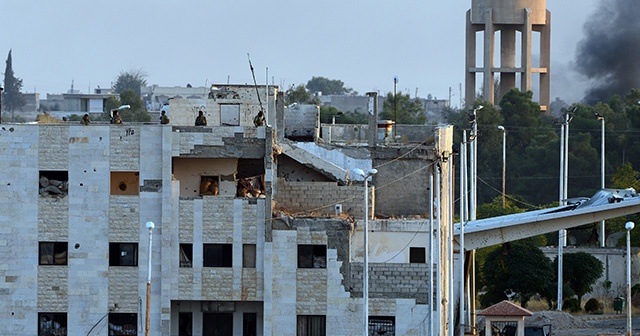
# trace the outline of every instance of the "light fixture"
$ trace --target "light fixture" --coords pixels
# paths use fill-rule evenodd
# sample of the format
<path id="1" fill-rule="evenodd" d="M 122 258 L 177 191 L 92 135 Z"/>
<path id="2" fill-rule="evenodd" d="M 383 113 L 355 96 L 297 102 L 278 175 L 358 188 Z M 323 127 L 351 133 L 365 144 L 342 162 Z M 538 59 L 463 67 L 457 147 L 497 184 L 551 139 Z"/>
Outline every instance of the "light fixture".
<path id="1" fill-rule="evenodd" d="M 363 243 L 363 336 L 369 336 L 368 321 L 368 179 L 379 171 L 376 169 L 369 169 L 366 173 L 361 169 L 357 168 L 352 171 L 354 175 L 362 177 L 364 180 L 364 212 Z"/>
<path id="2" fill-rule="evenodd" d="M 146 222 L 146 227 L 149 231 L 149 239 L 148 262 L 148 275 L 147 280 L 146 303 L 146 311 L 145 336 L 150 336 L 150 300 L 151 290 L 150 292 L 151 284 L 151 276 L 152 272 L 151 268 L 152 264 L 151 262 L 152 252 L 152 232 L 155 226 L 153 221 Z"/>

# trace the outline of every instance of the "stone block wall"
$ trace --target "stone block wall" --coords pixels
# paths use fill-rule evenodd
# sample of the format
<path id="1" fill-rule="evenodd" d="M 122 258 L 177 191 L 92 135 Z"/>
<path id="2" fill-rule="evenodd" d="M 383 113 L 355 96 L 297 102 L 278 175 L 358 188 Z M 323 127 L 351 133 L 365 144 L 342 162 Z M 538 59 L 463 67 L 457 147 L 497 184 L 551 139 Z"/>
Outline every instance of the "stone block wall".
<path id="1" fill-rule="evenodd" d="M 262 260 L 259 244 L 262 240 L 264 229 L 260 229 L 259 225 L 264 225 L 259 218 L 260 209 L 264 207 L 264 199 L 225 197 L 199 197 L 194 199 L 184 198 L 179 200 L 179 225 L 177 229 L 180 243 L 186 243 L 193 244 L 192 267 L 179 267 L 180 282 L 176 284 L 179 290 L 174 292 L 172 299 L 189 300 L 211 300 L 215 301 L 234 300 L 258 301 L 262 298 Z M 203 267 L 203 244 L 214 243 L 232 244 L 232 267 Z M 243 244 L 256 244 L 256 268 L 243 268 Z M 172 249 L 173 258 L 179 259 L 179 248 Z"/>
<path id="2" fill-rule="evenodd" d="M 375 263 L 369 263 L 369 297 L 374 298 L 381 298 L 394 299 L 398 298 L 415 299 L 417 303 L 425 304 L 428 300 L 428 293 L 427 289 L 428 283 L 428 266 L 424 264 Z M 352 295 L 357 298 L 362 296 L 363 263 L 359 263 L 351 262 L 351 277 Z"/>
<path id="3" fill-rule="evenodd" d="M 334 182 L 293 182 L 278 178 L 277 184 L 278 190 L 276 201 L 276 208 L 283 209 L 295 213 L 310 213 L 326 215 L 335 215 L 335 208 L 336 204 L 340 204 L 342 208 L 342 213 L 357 217 L 362 217 L 364 212 L 363 208 L 364 196 L 362 185 L 341 186 Z M 375 187 L 370 187 L 369 203 L 370 203 L 369 214 L 373 213 L 373 201 L 375 194 Z"/>
<path id="4" fill-rule="evenodd" d="M 117 125 L 110 127 L 109 153 L 110 161 L 111 171 L 124 171 L 137 172 L 140 168 L 140 136 L 141 130 L 140 126 L 123 124 L 125 125 Z"/>

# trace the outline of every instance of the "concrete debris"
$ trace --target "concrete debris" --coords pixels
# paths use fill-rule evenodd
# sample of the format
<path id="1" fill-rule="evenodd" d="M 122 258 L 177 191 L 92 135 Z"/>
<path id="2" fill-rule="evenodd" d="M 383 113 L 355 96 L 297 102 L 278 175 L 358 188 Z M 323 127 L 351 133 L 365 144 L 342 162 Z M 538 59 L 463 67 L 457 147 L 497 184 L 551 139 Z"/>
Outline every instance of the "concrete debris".
<path id="1" fill-rule="evenodd" d="M 40 195 L 45 197 L 48 196 L 66 196 L 68 192 L 68 181 L 51 180 L 43 176 L 39 180 L 40 187 L 39 191 Z"/>

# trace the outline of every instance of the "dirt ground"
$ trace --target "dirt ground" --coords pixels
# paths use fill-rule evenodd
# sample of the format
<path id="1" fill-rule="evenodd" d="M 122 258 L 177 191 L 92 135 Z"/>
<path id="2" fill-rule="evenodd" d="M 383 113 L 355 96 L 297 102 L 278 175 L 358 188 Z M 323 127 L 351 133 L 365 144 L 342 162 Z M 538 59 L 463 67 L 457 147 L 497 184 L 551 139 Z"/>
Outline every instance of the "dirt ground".
<path id="1" fill-rule="evenodd" d="M 626 328 L 627 324 L 626 315 L 617 315 L 613 314 L 607 315 L 593 315 L 573 316 L 565 312 L 551 311 L 537 311 L 530 317 L 525 318 L 525 326 L 534 326 L 551 325 L 551 336 L 569 336 L 626 335 Z M 632 318 L 632 334 L 640 336 L 640 317 Z M 479 324 L 483 324 L 482 320 L 478 319 Z"/>

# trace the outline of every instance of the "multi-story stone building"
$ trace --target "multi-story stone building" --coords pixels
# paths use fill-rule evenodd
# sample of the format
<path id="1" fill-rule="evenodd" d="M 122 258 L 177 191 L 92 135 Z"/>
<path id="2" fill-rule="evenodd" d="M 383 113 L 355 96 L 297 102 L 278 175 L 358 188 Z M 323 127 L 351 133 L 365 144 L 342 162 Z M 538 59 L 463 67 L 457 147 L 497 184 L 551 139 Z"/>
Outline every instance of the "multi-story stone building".
<path id="1" fill-rule="evenodd" d="M 380 164 L 380 174 L 371 183 L 384 187 L 408 169 L 432 176 L 444 147 L 450 149 L 450 130 L 435 130 L 436 139 L 428 144 L 406 148 L 363 148 L 356 160 L 342 160 L 331 174 L 319 167 L 331 163 L 316 151 L 288 142 L 277 130 L 285 124 L 283 100 L 277 88 L 257 93 L 254 86 L 227 86 L 235 95 L 197 99 L 171 99 L 170 124 L 72 125 L 5 124 L 0 131 L 0 205 L 0 255 L 4 261 L 0 267 L 0 323 L 3 335 L 144 335 L 147 312 L 152 335 L 351 335 L 361 333 L 363 322 L 363 231 L 362 220 L 364 196 L 362 183 L 347 184 L 348 176 L 335 177 L 354 163 L 368 169 Z M 371 221 L 369 326 L 374 330 L 386 329 L 400 335 L 424 335 L 430 312 L 441 308 L 427 304 L 430 298 L 425 283 L 430 268 L 426 264 L 429 208 L 403 209 L 404 214 L 418 218 Z M 376 197 L 386 200 L 380 211 L 392 212 L 394 199 L 390 194 L 399 190 L 420 193 L 414 197 L 424 204 L 427 193 L 422 176 L 419 183 L 369 190 L 373 214 Z M 266 126 L 255 127 L 252 120 L 261 109 L 267 112 Z M 192 126 L 200 110 L 208 120 L 207 126 Z M 448 181 L 446 157 L 440 164 L 442 184 Z M 443 241 L 448 241 L 450 223 L 445 219 L 442 228 Z M 325 149 L 329 151 L 349 153 L 350 149 Z M 146 293 L 148 275 L 151 283 L 150 297 Z M 156 223 L 152 231 L 144 227 L 147 222 Z"/>

